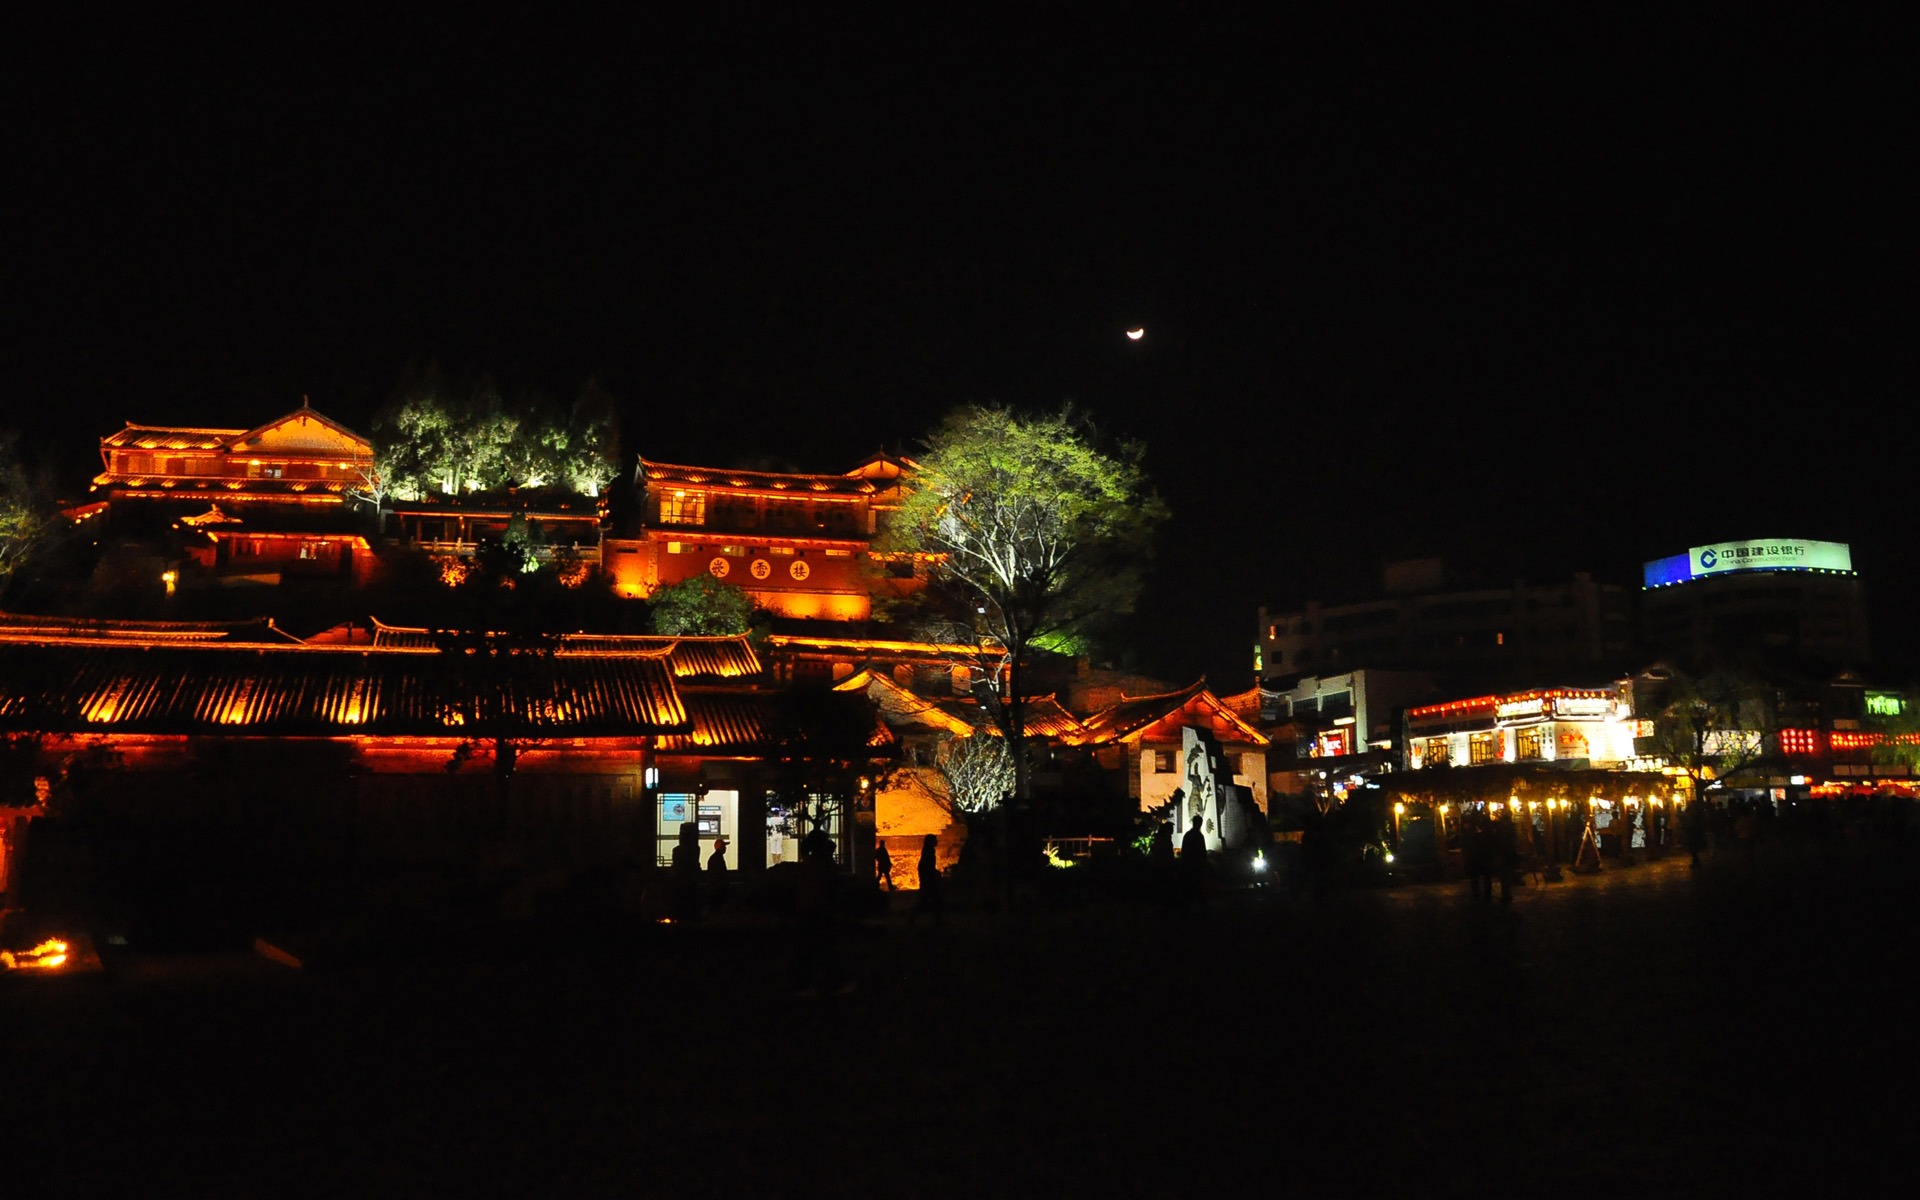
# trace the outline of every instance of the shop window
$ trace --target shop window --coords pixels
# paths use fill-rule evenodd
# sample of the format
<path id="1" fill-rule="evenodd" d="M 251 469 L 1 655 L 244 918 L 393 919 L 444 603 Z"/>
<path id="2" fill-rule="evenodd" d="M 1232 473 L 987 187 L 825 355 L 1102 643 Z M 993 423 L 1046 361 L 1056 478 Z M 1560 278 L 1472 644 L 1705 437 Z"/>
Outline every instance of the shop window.
<path id="1" fill-rule="evenodd" d="M 1519 760 L 1538 760 L 1544 758 L 1546 745 L 1545 728 L 1540 725 L 1519 729 L 1516 733 L 1516 755 Z"/>
<path id="2" fill-rule="evenodd" d="M 766 804 L 767 863 L 799 861 L 801 840 L 817 826 L 824 829 L 834 844 L 836 866 L 847 866 L 841 840 L 842 816 L 839 805 L 819 796 L 809 797 L 810 803 L 802 805 L 783 805 L 777 796 L 769 794 Z"/>
<path id="3" fill-rule="evenodd" d="M 1469 743 L 1470 761 L 1471 765 L 1481 765 L 1501 760 L 1499 735 L 1495 733 L 1478 733 L 1470 736 Z"/>
<path id="4" fill-rule="evenodd" d="M 1436 767 L 1450 765 L 1450 744 L 1447 738 L 1431 738 L 1425 742 L 1423 760 L 1426 767 Z"/>
<path id="5" fill-rule="evenodd" d="M 671 867 L 673 850 L 678 843 L 683 825 L 690 823 L 699 840 L 699 860 L 703 870 L 718 838 L 725 837 L 728 841 L 725 857 L 729 868 L 738 868 L 738 793 L 734 791 L 712 791 L 693 793 L 662 793 L 656 799 L 656 861 L 662 867 Z"/>

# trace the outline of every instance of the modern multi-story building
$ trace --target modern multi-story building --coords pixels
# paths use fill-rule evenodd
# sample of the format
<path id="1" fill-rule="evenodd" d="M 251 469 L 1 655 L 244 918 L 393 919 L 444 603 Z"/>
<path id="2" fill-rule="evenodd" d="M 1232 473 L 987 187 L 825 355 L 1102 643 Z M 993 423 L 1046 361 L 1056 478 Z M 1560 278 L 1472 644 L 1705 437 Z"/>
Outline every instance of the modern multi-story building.
<path id="1" fill-rule="evenodd" d="M 1858 669 L 1871 662 L 1868 617 L 1861 581 L 1853 569 L 1850 548 L 1844 543 L 1781 538 L 1717 542 L 1645 563 L 1639 606 L 1639 641 L 1645 656 L 1754 665 L 1783 662 Z"/>
<path id="2" fill-rule="evenodd" d="M 1344 673 L 1359 668 L 1461 673 L 1489 683 L 1616 672 L 1626 664 L 1631 646 L 1631 595 L 1621 586 L 1602 583 L 1583 571 L 1565 583 L 1480 585 L 1451 578 L 1439 558 L 1387 564 L 1379 597 L 1335 605 L 1313 602 L 1294 612 L 1259 609 L 1258 676 L 1265 681 L 1304 675 Z"/>

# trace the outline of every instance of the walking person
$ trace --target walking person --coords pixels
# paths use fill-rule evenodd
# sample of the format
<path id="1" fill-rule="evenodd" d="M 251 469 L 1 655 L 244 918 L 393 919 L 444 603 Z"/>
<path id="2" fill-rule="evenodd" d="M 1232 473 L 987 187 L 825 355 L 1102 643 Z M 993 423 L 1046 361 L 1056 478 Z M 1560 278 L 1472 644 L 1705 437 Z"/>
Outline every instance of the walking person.
<path id="1" fill-rule="evenodd" d="M 893 867 L 889 849 L 885 838 L 875 838 L 875 856 L 876 886 L 882 887 L 890 893 L 896 890 L 893 877 Z"/>

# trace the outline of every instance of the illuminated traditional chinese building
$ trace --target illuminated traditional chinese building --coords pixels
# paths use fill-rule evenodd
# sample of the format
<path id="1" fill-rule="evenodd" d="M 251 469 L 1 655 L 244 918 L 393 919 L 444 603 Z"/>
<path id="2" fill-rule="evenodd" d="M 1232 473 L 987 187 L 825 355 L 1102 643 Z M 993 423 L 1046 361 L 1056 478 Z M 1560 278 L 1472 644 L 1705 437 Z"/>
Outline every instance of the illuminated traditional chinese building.
<path id="1" fill-rule="evenodd" d="M 640 459 L 635 477 L 641 507 L 639 536 L 606 539 L 601 560 L 619 594 L 644 598 L 656 589 L 704 574 L 746 590 L 758 605 L 780 617 L 848 621 L 867 619 L 876 591 L 904 592 L 916 586 L 912 562 L 876 561 L 871 547 L 889 512 L 898 505 L 911 461 L 877 454 L 845 474 L 798 474 L 678 465 Z"/>
<path id="2" fill-rule="evenodd" d="M 125 428 L 100 440 L 103 471 L 93 479 L 94 486 L 120 513 L 157 505 L 169 520 L 200 512 L 215 504 L 241 519 L 260 510 L 306 511 L 339 509 L 346 501 L 347 490 L 362 486 L 373 462 L 370 440 L 302 403 L 301 408 L 252 429 L 235 429 L 127 424 Z"/>
<path id="3" fill-rule="evenodd" d="M 350 494 L 365 484 L 374 460 L 369 440 L 303 403 L 299 409 L 250 430 L 132 424 L 100 440 L 103 471 L 92 481 L 97 503 L 74 511 L 75 517 L 103 521 L 107 533 L 120 542 L 160 543 L 225 580 L 281 581 L 282 576 L 364 583 L 374 570 L 374 557 L 366 535 L 372 526 Z"/>

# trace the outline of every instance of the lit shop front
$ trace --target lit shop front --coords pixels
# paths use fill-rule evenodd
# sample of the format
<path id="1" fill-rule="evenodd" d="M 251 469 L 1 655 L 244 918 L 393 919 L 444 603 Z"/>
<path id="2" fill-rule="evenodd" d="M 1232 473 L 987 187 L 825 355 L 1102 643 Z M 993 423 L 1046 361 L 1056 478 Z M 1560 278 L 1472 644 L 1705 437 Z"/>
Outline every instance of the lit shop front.
<path id="1" fill-rule="evenodd" d="M 1560 688 L 1472 698 L 1409 709 L 1406 719 L 1407 768 L 1412 771 L 1455 766 L 1484 766 L 1499 763 L 1559 764 L 1572 768 L 1626 765 L 1634 756 L 1631 702 L 1621 690 Z"/>
<path id="2" fill-rule="evenodd" d="M 1509 822 L 1518 851 L 1543 863 L 1579 864 L 1583 859 L 1647 849 L 1656 852 L 1671 841 L 1676 810 L 1675 779 L 1657 771 L 1635 770 L 1633 707 L 1623 688 L 1554 688 L 1476 697 L 1413 708 L 1406 713 L 1407 772 L 1391 780 L 1395 835 L 1402 857 L 1445 864 L 1459 852 L 1466 823 L 1480 819 Z"/>
<path id="3" fill-rule="evenodd" d="M 703 869 L 718 840 L 724 838 L 723 856 L 729 871 L 752 870 L 798 859 L 801 839 L 816 828 L 824 828 L 833 840 L 836 859 L 845 864 L 843 803 L 827 795 L 812 795 L 805 804 L 784 804 L 776 795 L 736 789 L 702 789 L 681 791 L 661 790 L 654 795 L 656 866 L 668 867 L 685 826 L 693 825 L 701 850 L 700 859 Z M 742 836 L 756 831 L 759 836 Z"/>

